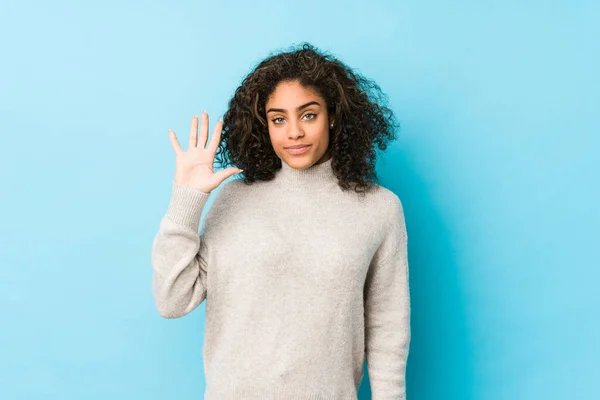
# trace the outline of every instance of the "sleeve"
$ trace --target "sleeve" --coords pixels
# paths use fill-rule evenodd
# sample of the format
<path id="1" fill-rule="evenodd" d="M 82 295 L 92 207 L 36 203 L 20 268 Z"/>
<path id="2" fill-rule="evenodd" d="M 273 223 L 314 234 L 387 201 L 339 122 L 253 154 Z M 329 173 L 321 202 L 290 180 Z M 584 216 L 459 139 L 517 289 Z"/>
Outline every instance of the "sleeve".
<path id="1" fill-rule="evenodd" d="M 365 314 L 365 349 L 367 365 L 373 400 L 406 400 L 406 368 L 411 337 L 410 322 L 410 304 L 409 275 L 407 253 L 407 236 L 402 204 L 396 195 L 392 205 L 388 230 L 369 267 L 364 288 Z"/>
<path id="2" fill-rule="evenodd" d="M 192 311 L 206 298 L 207 289 L 206 285 L 207 267 L 205 260 L 205 248 L 202 236 L 198 234 L 198 229 L 202 212 L 210 195 L 193 188 L 173 182 L 171 199 L 166 213 L 162 219 L 157 233 L 152 244 L 151 261 L 153 269 L 152 290 L 156 307 L 160 315 L 166 318 L 178 318 Z"/>

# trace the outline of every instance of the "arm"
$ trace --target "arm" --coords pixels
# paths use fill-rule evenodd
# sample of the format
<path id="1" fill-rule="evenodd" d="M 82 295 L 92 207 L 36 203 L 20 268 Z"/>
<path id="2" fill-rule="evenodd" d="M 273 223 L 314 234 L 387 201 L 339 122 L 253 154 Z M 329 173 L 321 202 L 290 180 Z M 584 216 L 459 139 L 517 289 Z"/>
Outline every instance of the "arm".
<path id="1" fill-rule="evenodd" d="M 406 385 L 405 376 L 411 336 L 410 323 L 410 305 L 409 276 L 407 254 L 407 236 L 402 206 L 398 196 L 394 198 L 388 231 L 370 266 L 365 283 L 364 293 L 365 307 L 365 338 L 367 365 L 373 400 L 406 400 Z"/>
<path id="2" fill-rule="evenodd" d="M 210 194 L 202 192 L 196 189 L 173 182 L 173 188 L 170 203 L 166 214 L 161 221 L 158 232 L 153 241 L 151 258 L 153 269 L 153 276 L 152 287 L 155 304 L 160 315 L 166 318 L 175 318 L 180 317 L 190 312 L 200 304 L 206 297 L 207 290 L 206 286 L 207 268 L 204 255 L 205 251 L 203 239 L 198 233 L 200 218 Z"/>

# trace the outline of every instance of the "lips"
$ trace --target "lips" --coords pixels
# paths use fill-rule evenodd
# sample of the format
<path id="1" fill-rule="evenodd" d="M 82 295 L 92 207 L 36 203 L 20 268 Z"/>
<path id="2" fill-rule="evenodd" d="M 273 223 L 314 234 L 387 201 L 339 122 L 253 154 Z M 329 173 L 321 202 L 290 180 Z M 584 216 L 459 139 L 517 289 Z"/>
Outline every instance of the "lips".
<path id="1" fill-rule="evenodd" d="M 307 152 L 310 145 L 298 145 L 296 146 L 286 147 L 285 150 L 290 154 L 295 155 L 299 155 L 304 153 Z"/>

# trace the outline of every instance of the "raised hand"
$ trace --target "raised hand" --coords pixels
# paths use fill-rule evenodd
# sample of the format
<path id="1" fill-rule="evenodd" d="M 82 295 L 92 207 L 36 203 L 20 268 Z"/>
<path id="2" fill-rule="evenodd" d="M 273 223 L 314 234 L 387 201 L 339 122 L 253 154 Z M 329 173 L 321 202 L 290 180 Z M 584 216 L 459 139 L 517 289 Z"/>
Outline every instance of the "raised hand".
<path id="1" fill-rule="evenodd" d="M 208 136 L 208 114 L 204 111 L 202 115 L 200 131 L 200 140 L 198 143 L 198 115 L 192 118 L 190 130 L 189 147 L 187 151 L 184 151 L 179 143 L 175 134 L 172 130 L 169 130 L 170 139 L 176 156 L 176 165 L 174 181 L 175 183 L 188 186 L 201 191 L 205 193 L 209 193 L 216 188 L 225 180 L 234 174 L 242 172 L 242 170 L 235 168 L 230 168 L 224 169 L 216 173 L 213 170 L 214 158 L 220 141 L 223 123 L 220 119 L 216 125 L 210 142 L 208 148 L 205 149 Z"/>

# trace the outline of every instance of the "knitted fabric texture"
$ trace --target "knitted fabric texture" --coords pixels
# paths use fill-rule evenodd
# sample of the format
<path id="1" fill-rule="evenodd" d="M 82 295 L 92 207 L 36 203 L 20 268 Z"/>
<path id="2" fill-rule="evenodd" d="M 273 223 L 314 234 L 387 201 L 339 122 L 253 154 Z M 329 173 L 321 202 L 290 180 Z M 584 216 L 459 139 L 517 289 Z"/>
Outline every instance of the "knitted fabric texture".
<path id="1" fill-rule="evenodd" d="M 241 179 L 231 179 L 221 184 L 210 207 L 205 207 L 210 194 L 173 182 L 170 202 L 152 244 L 153 294 L 158 312 L 165 318 L 179 318 L 189 313 L 206 299 L 206 318 L 203 357 L 206 382 L 205 400 L 355 400 L 364 374 L 363 365 L 366 358 L 373 400 L 400 400 L 406 398 L 405 376 L 410 340 L 410 302 L 406 228 L 402 205 L 397 195 L 379 184 L 363 198 L 353 191 L 341 191 L 330 160 L 303 170 L 294 169 L 284 162 L 273 180 L 246 185 Z"/>

